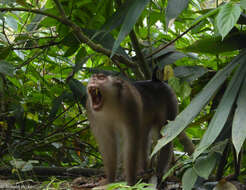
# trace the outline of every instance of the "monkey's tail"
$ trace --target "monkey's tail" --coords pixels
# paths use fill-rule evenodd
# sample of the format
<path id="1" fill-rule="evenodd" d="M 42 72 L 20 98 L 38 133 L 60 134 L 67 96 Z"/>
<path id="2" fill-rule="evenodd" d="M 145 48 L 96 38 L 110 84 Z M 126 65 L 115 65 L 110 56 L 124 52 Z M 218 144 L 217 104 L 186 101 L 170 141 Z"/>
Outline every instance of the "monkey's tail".
<path id="1" fill-rule="evenodd" d="M 154 70 L 153 68 L 152 77 L 152 81 L 157 82 L 161 82 L 161 81 L 158 76 L 159 67 L 157 66 L 155 66 Z"/>

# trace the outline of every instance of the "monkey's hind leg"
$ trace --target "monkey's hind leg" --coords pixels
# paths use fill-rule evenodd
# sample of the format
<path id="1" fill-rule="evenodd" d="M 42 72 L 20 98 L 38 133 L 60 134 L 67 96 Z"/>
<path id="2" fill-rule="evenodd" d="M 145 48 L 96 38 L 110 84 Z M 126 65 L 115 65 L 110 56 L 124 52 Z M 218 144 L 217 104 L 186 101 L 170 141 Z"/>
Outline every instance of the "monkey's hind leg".
<path id="1" fill-rule="evenodd" d="M 157 182 L 158 186 L 160 186 L 162 182 L 162 178 L 164 174 L 165 173 L 166 173 L 170 166 L 171 160 L 172 162 L 173 152 L 173 144 L 174 143 L 170 142 L 161 149 L 159 155 L 158 155 L 157 172 Z"/>

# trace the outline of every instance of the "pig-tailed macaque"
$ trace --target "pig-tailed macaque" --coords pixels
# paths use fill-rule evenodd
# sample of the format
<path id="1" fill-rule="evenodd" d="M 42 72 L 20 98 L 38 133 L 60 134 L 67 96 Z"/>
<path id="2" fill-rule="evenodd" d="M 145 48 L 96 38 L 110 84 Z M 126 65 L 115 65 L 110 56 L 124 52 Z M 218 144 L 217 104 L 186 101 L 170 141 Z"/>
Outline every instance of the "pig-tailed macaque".
<path id="1" fill-rule="evenodd" d="M 111 76 L 107 76 L 103 74 L 94 74 L 90 79 L 87 88 L 88 95 L 87 104 L 88 117 L 92 130 L 99 145 L 99 149 L 102 154 L 107 183 L 115 182 L 117 163 L 117 157 L 119 153 L 117 143 L 119 133 L 123 142 L 123 165 L 126 178 L 128 185 L 134 185 L 136 182 L 136 178 L 137 172 L 146 170 L 148 154 L 148 142 L 151 129 L 158 131 L 158 135 L 161 128 L 166 124 L 168 120 L 174 120 L 178 111 L 178 106 L 176 97 L 173 91 L 167 84 L 155 79 L 155 77 L 151 80 L 139 81 L 131 83 L 118 77 Z M 163 173 L 167 168 L 172 157 L 172 143 L 168 143 L 160 152 L 157 167 L 157 172 L 159 179 L 162 177 Z"/>

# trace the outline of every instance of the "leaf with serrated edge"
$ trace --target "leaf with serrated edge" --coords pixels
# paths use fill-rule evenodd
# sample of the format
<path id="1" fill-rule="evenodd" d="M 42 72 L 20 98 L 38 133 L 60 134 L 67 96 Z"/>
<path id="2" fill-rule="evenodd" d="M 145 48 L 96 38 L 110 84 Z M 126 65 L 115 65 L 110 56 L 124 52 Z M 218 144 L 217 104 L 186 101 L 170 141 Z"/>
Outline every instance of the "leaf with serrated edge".
<path id="1" fill-rule="evenodd" d="M 223 69 L 222 69 L 218 72 L 216 74 L 210 81 L 203 89 L 192 101 L 187 107 L 187 108 L 180 113 L 176 118 L 175 121 L 173 121 L 169 122 L 167 126 L 162 131 L 163 138 L 160 139 L 154 149 L 151 155 L 152 156 L 157 153 L 160 149 L 171 141 L 186 128 L 196 116 L 207 103 L 217 90 L 224 82 L 230 74 L 240 61 L 243 61 L 246 55 L 246 51 L 243 51 L 235 58 Z"/>
<path id="2" fill-rule="evenodd" d="M 234 146 L 236 150 L 237 156 L 238 156 L 246 137 L 246 119 L 245 115 L 246 111 L 246 103 L 245 99 L 246 95 L 246 79 L 244 79 L 244 81 L 240 91 L 239 96 L 237 100 L 237 107 L 234 115 L 232 127 L 232 141 Z"/>
<path id="3" fill-rule="evenodd" d="M 228 34 L 237 22 L 240 16 L 241 12 L 240 6 L 238 4 L 228 3 L 221 8 L 216 18 L 216 23 L 218 30 L 222 37 L 222 40 Z"/>

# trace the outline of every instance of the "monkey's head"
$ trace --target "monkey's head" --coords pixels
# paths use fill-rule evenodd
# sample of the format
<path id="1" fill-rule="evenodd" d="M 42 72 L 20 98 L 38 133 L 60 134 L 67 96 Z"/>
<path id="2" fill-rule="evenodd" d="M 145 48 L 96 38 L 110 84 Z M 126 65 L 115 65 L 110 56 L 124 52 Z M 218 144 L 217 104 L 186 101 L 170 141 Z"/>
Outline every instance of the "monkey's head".
<path id="1" fill-rule="evenodd" d="M 105 74 L 99 73 L 101 74 L 95 74 L 91 77 L 87 86 L 87 90 L 89 101 L 91 107 L 94 111 L 98 111 L 102 109 L 105 103 L 109 102 L 113 102 L 118 99 L 118 97 L 122 84 L 123 81 L 117 77 L 109 76 L 103 75 Z"/>

